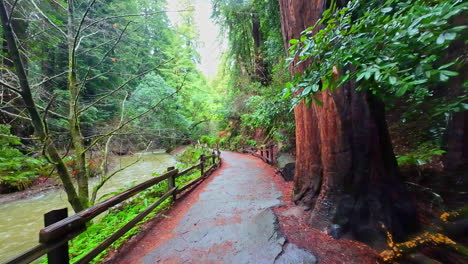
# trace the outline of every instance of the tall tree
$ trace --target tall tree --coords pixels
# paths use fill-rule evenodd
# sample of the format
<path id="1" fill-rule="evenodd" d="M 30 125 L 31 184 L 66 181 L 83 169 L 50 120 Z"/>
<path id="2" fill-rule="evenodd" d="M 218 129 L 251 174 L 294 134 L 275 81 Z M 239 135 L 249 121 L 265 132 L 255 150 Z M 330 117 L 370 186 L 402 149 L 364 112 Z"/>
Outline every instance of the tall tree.
<path id="1" fill-rule="evenodd" d="M 416 226 L 416 215 L 401 178 L 389 136 L 385 116 L 384 104 L 369 91 L 357 91 L 355 82 L 348 82 L 334 92 L 328 91 L 320 92 L 317 97 L 324 105 L 314 104 L 310 106 L 302 101 L 294 110 L 296 126 L 296 163 L 294 193 L 295 201 L 312 209 L 310 224 L 324 229 L 333 224 L 337 224 L 350 233 L 357 239 L 369 243 L 385 242 L 381 226 L 382 222 L 396 237 L 402 237 Z M 291 0 L 280 0 L 282 27 L 285 47 L 288 51 L 290 40 L 299 38 L 302 31 L 316 23 L 321 17 L 328 4 L 326 0 L 307 1 Z M 291 74 L 302 73 L 308 67 L 308 63 L 297 64 L 292 63 Z M 341 74 L 335 68 L 335 74 Z"/>

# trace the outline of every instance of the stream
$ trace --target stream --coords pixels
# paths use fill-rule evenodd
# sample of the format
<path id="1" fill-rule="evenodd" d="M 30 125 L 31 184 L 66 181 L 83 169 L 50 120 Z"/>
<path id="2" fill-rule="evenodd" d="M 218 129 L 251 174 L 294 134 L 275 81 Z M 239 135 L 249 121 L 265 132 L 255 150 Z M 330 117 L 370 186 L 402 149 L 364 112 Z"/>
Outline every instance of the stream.
<path id="1" fill-rule="evenodd" d="M 66 195 L 63 190 L 58 189 L 49 191 L 23 199 L 0 204 L 0 264 L 24 251 L 28 250 L 38 244 L 38 234 L 40 229 L 43 228 L 43 215 L 48 211 L 61 208 L 68 207 L 68 214 L 72 216 L 73 212 L 67 201 Z M 130 187 L 137 183 L 140 183 L 152 177 L 152 173 L 156 172 L 158 173 L 162 172 L 170 166 L 174 166 L 176 162 L 172 155 L 167 154 L 163 151 L 157 151 L 149 153 L 137 154 L 131 156 L 127 156 L 115 157 L 112 161 L 113 167 L 117 169 L 132 163 L 141 155 L 142 159 L 137 163 L 126 169 L 118 173 L 104 185 L 98 193 L 98 198 L 105 194 L 113 192 L 121 191 Z M 97 179 L 91 179 L 91 187 L 97 183 Z"/>

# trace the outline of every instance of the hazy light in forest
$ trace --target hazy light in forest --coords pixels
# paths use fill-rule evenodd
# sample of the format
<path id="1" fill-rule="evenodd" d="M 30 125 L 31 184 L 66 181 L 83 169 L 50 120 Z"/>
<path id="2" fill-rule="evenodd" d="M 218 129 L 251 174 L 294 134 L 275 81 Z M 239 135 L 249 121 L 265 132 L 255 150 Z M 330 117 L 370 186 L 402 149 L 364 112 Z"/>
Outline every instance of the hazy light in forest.
<path id="1" fill-rule="evenodd" d="M 195 9 L 194 16 L 195 23 L 200 35 L 200 44 L 198 48 L 198 51 L 201 57 L 201 63 L 196 67 L 208 77 L 214 77 L 217 73 L 218 65 L 219 65 L 222 53 L 227 49 L 227 41 L 220 39 L 220 29 L 211 19 L 212 6 L 210 0 L 194 0 Z M 172 11 L 175 10 L 186 9 L 178 3 L 178 0 L 168 0 L 168 10 Z M 175 12 L 169 12 L 168 16 L 172 24 L 177 24 L 180 16 Z"/>

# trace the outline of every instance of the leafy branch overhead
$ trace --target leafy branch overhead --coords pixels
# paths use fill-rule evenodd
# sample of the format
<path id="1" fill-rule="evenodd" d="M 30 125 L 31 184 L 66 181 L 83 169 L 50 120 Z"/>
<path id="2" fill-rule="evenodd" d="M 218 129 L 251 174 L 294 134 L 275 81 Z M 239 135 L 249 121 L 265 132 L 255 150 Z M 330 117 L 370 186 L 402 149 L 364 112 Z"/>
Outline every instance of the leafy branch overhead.
<path id="1" fill-rule="evenodd" d="M 320 104 L 314 96 L 316 92 L 327 90 L 332 91 L 347 82 L 357 82 L 357 90 L 367 90 L 377 95 L 386 102 L 396 97 L 408 96 L 409 101 L 420 102 L 426 97 L 432 96 L 431 85 L 446 81 L 459 74 L 454 69 L 467 58 L 461 57 L 441 65 L 441 59 L 454 40 L 466 34 L 467 25 L 457 26 L 449 21 L 468 10 L 468 3 L 458 0 L 443 1 L 401 0 L 389 0 L 379 6 L 375 4 L 369 5 L 364 1 L 356 0 L 341 9 L 333 7 L 325 11 L 322 18 L 313 26 L 305 30 L 299 39 L 291 39 L 290 56 L 288 60 L 294 67 L 304 63 L 309 65 L 305 73 L 296 75 L 294 81 L 287 84 L 283 98 L 289 98 L 294 94 L 298 94 L 293 100 L 295 105 L 302 100 L 310 104 L 313 99 Z"/>

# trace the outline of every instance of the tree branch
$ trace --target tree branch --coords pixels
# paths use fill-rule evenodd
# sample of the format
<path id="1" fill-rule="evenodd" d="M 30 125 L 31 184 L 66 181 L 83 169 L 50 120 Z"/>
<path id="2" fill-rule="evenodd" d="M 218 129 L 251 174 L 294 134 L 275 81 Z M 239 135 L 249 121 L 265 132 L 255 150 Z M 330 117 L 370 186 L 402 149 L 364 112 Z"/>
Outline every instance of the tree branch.
<path id="1" fill-rule="evenodd" d="M 9 115 L 13 117 L 18 118 L 29 121 L 31 121 L 31 119 L 27 117 L 19 115 L 6 111 L 2 109 L 0 109 L 0 113 L 1 112 L 5 114 Z"/>
<path id="2" fill-rule="evenodd" d="M 102 22 L 108 20 L 118 18 L 130 17 L 149 16 L 155 15 L 163 13 L 178 12 L 182 12 L 193 11 L 193 9 L 189 9 L 185 10 L 167 11 L 163 11 L 148 13 L 132 14 L 120 15 L 112 16 L 99 19 L 87 25 L 83 28 L 83 31 L 89 28 L 94 25 Z"/>
<path id="3" fill-rule="evenodd" d="M 115 93 L 123 88 L 129 83 L 134 80 L 158 68 L 162 65 L 172 60 L 172 59 L 166 61 L 151 69 L 138 74 L 135 76 L 129 79 L 115 89 L 111 91 L 97 99 L 92 103 L 85 107 L 79 111 L 78 111 L 77 115 L 81 115 L 82 113 L 86 111 L 90 108 L 111 95 L 115 94 Z"/>
<path id="4" fill-rule="evenodd" d="M 59 3 L 57 1 L 53 0 L 47 0 L 50 2 L 54 5 L 64 10 L 65 11 L 67 11 L 67 9 Z"/>
<path id="5" fill-rule="evenodd" d="M 57 94 L 54 94 L 47 105 L 44 111 L 43 118 L 43 120 L 44 128 L 47 135 L 49 133 L 48 126 L 46 120 L 47 122 L 47 115 L 49 111 L 50 108 L 55 100 L 57 96 Z"/>
<path id="6" fill-rule="evenodd" d="M 129 21 L 119 36 L 116 41 L 111 48 L 106 51 L 108 52 L 106 52 L 98 63 L 92 67 L 88 67 L 88 69 L 83 80 L 83 82 L 80 86 L 78 92 L 79 94 L 87 82 L 88 77 L 91 70 L 96 68 L 103 63 L 103 62 L 107 56 L 116 46 L 120 41 L 123 35 L 127 29 L 130 23 Z M 77 100 L 77 99 L 78 98 L 74 99 Z M 76 100 L 75 103 L 76 105 Z"/>
<path id="7" fill-rule="evenodd" d="M 43 79 L 44 80 L 36 84 L 31 85 L 31 87 L 37 87 L 46 83 L 50 81 L 63 75 L 68 73 L 68 71 L 67 71 L 60 73 L 51 77 L 47 77 L 47 76 Z"/>
<path id="8" fill-rule="evenodd" d="M 94 4 L 97 1 L 95 0 L 91 0 L 91 1 L 84 13 L 80 21 L 78 28 L 74 37 L 73 48 L 73 52 L 72 56 L 73 58 L 75 57 L 75 53 L 79 36 L 81 32 L 81 29 L 86 18 L 91 8 Z"/>
<path id="9" fill-rule="evenodd" d="M 0 85 L 2 85 L 6 87 L 6 88 L 11 90 L 21 95 L 23 93 L 17 88 L 16 88 L 9 84 L 1 80 L 0 81 Z"/>
<path id="10" fill-rule="evenodd" d="M 99 184 L 93 188 L 92 198 L 91 199 L 91 203 L 94 203 L 97 195 L 97 193 L 102 186 L 112 177 L 119 172 L 138 162 L 141 158 L 141 157 L 135 161 L 135 163 L 133 163 L 127 166 L 122 169 L 116 171 L 110 175 L 108 176 L 104 176 L 101 180 Z M 113 136 L 111 134 L 107 140 L 104 151 L 104 155 L 103 160 L 100 167 L 101 171 L 102 174 L 107 175 L 107 168 L 108 158 L 109 146 Z M 128 92 L 127 92 L 122 102 L 121 110 L 121 114 L 119 124 L 120 126 L 122 123 L 124 118 L 125 104 L 126 101 L 128 96 Z"/>
<path id="11" fill-rule="evenodd" d="M 38 12 L 44 17 L 46 21 L 50 24 L 56 29 L 64 36 L 67 37 L 67 34 L 54 23 L 49 19 L 47 15 L 43 13 L 43 12 L 37 5 L 34 0 L 30 0 L 30 1 Z"/>
<path id="12" fill-rule="evenodd" d="M 11 9 L 9 16 L 9 18 L 8 23 L 12 23 L 11 22 L 13 15 L 14 10 L 17 4 L 18 0 L 15 0 L 15 1 L 12 6 Z"/>
<path id="13" fill-rule="evenodd" d="M 98 137 L 90 143 L 88 147 L 84 150 L 85 152 L 89 150 L 90 149 L 102 139 L 111 135 L 118 131 L 124 127 L 128 124 L 140 118 L 156 108 L 157 107 L 163 102 L 167 99 L 178 93 L 185 83 L 186 79 L 187 73 L 186 73 L 183 80 L 181 84 L 176 90 L 175 92 L 163 98 L 153 106 L 142 113 L 137 115 L 122 123 L 117 127 L 106 134 L 99 137 Z"/>

